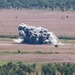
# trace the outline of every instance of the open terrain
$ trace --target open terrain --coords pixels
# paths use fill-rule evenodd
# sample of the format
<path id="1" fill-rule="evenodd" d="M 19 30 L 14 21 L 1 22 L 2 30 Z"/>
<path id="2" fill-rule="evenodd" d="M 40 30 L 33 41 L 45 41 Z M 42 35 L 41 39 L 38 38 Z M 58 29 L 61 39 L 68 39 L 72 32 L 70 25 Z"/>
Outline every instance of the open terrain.
<path id="1" fill-rule="evenodd" d="M 62 36 L 75 37 L 75 12 L 71 11 L 62 12 L 60 11 L 55 11 L 51 12 L 53 11 L 43 10 L 19 10 L 11 9 L 13 10 L 9 9 L 11 10 L 0 10 L 0 35 L 10 35 L 8 36 L 13 35 L 11 36 L 16 35 L 18 35 L 18 25 L 22 23 L 24 23 L 28 25 L 39 26 L 47 28 L 48 30 L 54 32 L 54 34 L 58 36 Z M 13 39 L 0 39 L 0 60 L 11 61 L 15 60 L 16 61 L 34 62 L 39 62 L 43 63 L 48 62 L 71 62 L 75 63 L 75 45 L 74 47 L 75 42 L 71 42 L 71 46 L 70 44 L 60 46 L 57 48 L 54 47 L 54 45 L 36 45 L 20 44 L 14 44 L 12 40 Z M 18 53 L 16 54 L 12 52 L 18 52 Z M 40 51 L 41 53 L 37 53 L 38 50 L 38 52 Z M 26 53 L 27 51 L 27 55 Z M 21 51 L 19 52 L 18 51 Z M 5 53 L 6 52 L 8 53 Z"/>
<path id="2" fill-rule="evenodd" d="M 43 63 L 58 62 L 68 62 L 75 63 L 75 46 L 71 44 L 72 45 L 69 44 L 60 46 L 57 48 L 53 46 L 55 45 L 35 45 L 21 44 L 15 44 L 11 41 L 7 41 L 3 42 L 5 41 L 0 41 L 0 60 L 3 61 L 1 60 L 6 61 L 18 61 L 33 62 Z"/>
<path id="3" fill-rule="evenodd" d="M 75 12 L 71 11 L 62 12 L 60 11 L 55 11 L 41 10 L 24 10 L 26 9 L 20 10 L 11 9 L 9 10 L 0 10 L 0 35 L 18 35 L 18 25 L 22 23 L 24 23 L 28 25 L 39 26 L 47 28 L 48 30 L 54 32 L 55 35 L 60 36 L 68 36 L 75 37 Z"/>

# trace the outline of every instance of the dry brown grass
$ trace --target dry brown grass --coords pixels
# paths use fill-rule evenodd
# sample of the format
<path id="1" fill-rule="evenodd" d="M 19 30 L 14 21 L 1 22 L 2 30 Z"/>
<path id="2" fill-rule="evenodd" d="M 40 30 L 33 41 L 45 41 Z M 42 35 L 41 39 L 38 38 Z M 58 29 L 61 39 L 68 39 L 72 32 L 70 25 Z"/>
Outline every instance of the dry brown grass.
<path id="1" fill-rule="evenodd" d="M 55 12 L 44 10 L 17 10 L 11 9 L 13 10 L 9 9 L 11 10 L 0 10 L 0 35 L 18 35 L 18 26 L 20 23 L 24 23 L 30 25 L 37 26 L 35 27 L 40 26 L 48 28 L 48 30 L 53 32 L 56 34 L 54 35 L 62 36 L 66 36 L 75 37 L 75 12 L 67 11 L 68 12 L 54 11 Z M 11 52 L 21 50 L 19 51 L 26 52 L 34 52 L 38 51 L 45 52 L 56 52 L 59 54 L 22 54 L 10 55 L 6 55 L 0 56 L 0 60 L 16 60 L 30 62 L 43 62 L 41 63 L 46 62 L 74 62 L 75 64 L 75 47 L 72 45 L 58 46 L 60 47 L 56 48 L 52 45 L 35 45 L 19 44 L 12 44 L 14 43 L 10 40 L 11 41 L 0 41 L 0 52 L 7 51 Z M 68 19 L 67 17 L 68 15 Z"/>
<path id="2" fill-rule="evenodd" d="M 25 9 L 21 10 L 17 10 L 11 9 L 13 10 L 9 9 L 11 10 L 0 10 L 0 35 L 18 35 L 18 29 L 17 31 L 18 27 L 18 26 L 20 23 L 24 23 L 30 25 L 36 26 L 40 26 L 48 28 L 48 30 L 54 32 L 56 35 L 61 36 L 68 36 L 75 37 L 75 12 L 69 11 L 64 12 L 58 11 L 54 11 L 40 10 L 23 10 Z M 67 17 L 68 15 L 68 19 Z"/>
<path id="3" fill-rule="evenodd" d="M 52 45 L 34 45 L 20 44 L 14 44 L 10 41 L 8 42 L 7 40 L 6 42 L 2 41 L 0 43 L 0 53 L 3 52 L 7 51 L 8 52 L 17 52 L 19 50 L 21 52 L 31 52 L 29 53 L 38 51 L 43 52 L 47 52 L 45 53 L 51 52 L 55 54 L 19 54 L 21 53 L 15 54 L 11 54 L 5 55 L 7 54 L 0 55 L 0 60 L 2 60 L 9 61 L 7 60 L 12 61 L 18 61 L 33 62 L 43 63 L 58 62 L 66 62 L 75 63 L 75 47 L 72 45 L 68 45 L 60 46 L 57 48 L 56 48 Z"/>

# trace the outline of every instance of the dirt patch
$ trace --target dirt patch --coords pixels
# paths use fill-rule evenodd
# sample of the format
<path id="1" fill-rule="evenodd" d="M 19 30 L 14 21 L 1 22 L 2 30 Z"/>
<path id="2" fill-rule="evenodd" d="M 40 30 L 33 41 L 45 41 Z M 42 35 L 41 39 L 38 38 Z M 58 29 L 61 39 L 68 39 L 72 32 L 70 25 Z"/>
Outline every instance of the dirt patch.
<path id="1" fill-rule="evenodd" d="M 75 63 L 75 55 L 73 54 L 54 54 L 48 55 L 50 54 L 43 54 L 45 55 L 41 54 L 21 54 L 23 55 L 19 54 L 15 54 L 17 55 L 12 55 L 2 56 L 1 55 L 0 60 L 4 60 L 15 61 L 19 61 L 32 62 L 39 62 L 44 63 L 48 62 L 46 63 L 53 62 L 71 62 Z"/>
<path id="2" fill-rule="evenodd" d="M 74 54 L 75 52 L 75 46 L 73 45 L 65 44 L 67 45 L 60 45 L 56 48 L 54 45 L 50 45 L 49 43 L 49 45 L 45 44 L 40 45 L 36 45 L 22 44 L 15 44 L 11 41 L 7 42 L 9 41 L 4 42 L 6 41 L 1 41 L 0 44 L 0 52 L 1 50 L 8 51 L 12 51 L 10 52 L 21 50 L 19 51 L 26 52 L 34 52 L 38 51 L 45 52 L 58 52 L 60 54 Z"/>

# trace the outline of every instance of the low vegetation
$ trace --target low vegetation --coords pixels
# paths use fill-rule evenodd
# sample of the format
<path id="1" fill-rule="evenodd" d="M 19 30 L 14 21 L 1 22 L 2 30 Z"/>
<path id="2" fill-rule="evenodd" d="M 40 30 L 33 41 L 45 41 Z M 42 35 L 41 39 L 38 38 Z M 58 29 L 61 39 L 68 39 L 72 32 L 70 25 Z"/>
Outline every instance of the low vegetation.
<path id="1" fill-rule="evenodd" d="M 12 41 L 12 39 L 10 38 L 0 38 L 0 41 Z"/>
<path id="2" fill-rule="evenodd" d="M 61 42 L 64 43 L 68 44 L 69 42 L 71 44 L 75 44 L 75 40 L 70 40 L 64 39 L 60 39 Z"/>
<path id="3" fill-rule="evenodd" d="M 58 38 L 59 38 L 61 42 L 66 43 L 70 43 L 75 44 L 75 37 L 62 36 L 58 36 Z M 15 36 L 4 35 L 0 35 L 0 41 L 10 41 L 14 38 L 18 38 L 20 36 L 14 35 Z"/>
<path id="4" fill-rule="evenodd" d="M 30 64 L 26 64 L 20 61 L 21 62 L 12 63 L 14 62 L 9 62 L 6 64 L 1 65 L 0 68 L 0 75 L 74 75 L 75 71 L 75 64 L 65 63 L 59 64 L 61 63 L 58 64 L 54 63 L 50 63 L 46 64 L 48 63 L 44 64 L 34 64 L 36 63 Z"/>
<path id="5" fill-rule="evenodd" d="M 0 35 L 0 38 L 9 38 L 13 39 L 14 38 L 18 38 L 20 36 L 16 35 L 11 35 L 13 36 L 9 35 Z M 75 40 L 75 37 L 63 36 L 58 36 L 59 39 L 64 39 L 71 40 Z"/>
<path id="6" fill-rule="evenodd" d="M 71 40 L 75 40 L 75 37 L 63 36 L 58 36 L 59 39 Z"/>
<path id="7" fill-rule="evenodd" d="M 0 38 L 11 38 L 11 39 L 19 37 L 16 35 L 11 35 L 13 36 L 7 35 L 0 35 Z"/>
<path id="8" fill-rule="evenodd" d="M 40 51 L 30 52 L 25 51 L 25 53 L 23 50 L 23 52 L 19 50 L 14 52 L 6 51 L 0 52 L 0 56 L 4 55 L 8 55 L 19 54 L 60 54 L 57 52 L 44 52 Z"/>

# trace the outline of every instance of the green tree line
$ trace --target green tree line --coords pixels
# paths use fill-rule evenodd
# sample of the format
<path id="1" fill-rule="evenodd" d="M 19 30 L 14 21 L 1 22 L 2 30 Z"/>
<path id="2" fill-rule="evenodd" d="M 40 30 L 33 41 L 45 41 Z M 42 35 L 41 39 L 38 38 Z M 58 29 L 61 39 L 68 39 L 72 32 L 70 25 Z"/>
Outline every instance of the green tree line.
<path id="1" fill-rule="evenodd" d="M 65 63 L 61 64 L 48 64 L 42 65 L 42 75 L 73 75 L 75 72 L 75 64 Z"/>
<path id="2" fill-rule="evenodd" d="M 21 9 L 22 8 L 31 9 L 35 8 L 40 9 L 45 9 L 50 8 L 51 10 L 58 9 L 63 10 L 61 11 L 67 10 L 71 10 L 69 9 L 75 10 L 75 0 L 0 0 L 0 6 L 1 10 L 3 8 L 14 8 Z"/>
<path id="3" fill-rule="evenodd" d="M 38 65 L 34 64 L 36 63 L 30 64 L 28 64 L 28 65 L 22 62 L 15 62 L 17 63 L 8 62 L 8 63 L 1 66 L 0 67 L 0 75 L 39 75 L 39 71 L 38 73 L 39 69 L 40 69 L 41 72 L 40 71 L 41 74 L 40 75 L 74 75 L 75 73 L 75 64 L 66 63 L 58 64 L 51 63 L 47 64 L 43 64 L 39 66 L 41 67 L 39 68 Z"/>
<path id="4" fill-rule="evenodd" d="M 2 66 L 0 66 L 0 75 L 25 75 L 29 74 L 30 75 L 31 73 L 35 73 L 36 69 L 36 64 L 35 63 L 31 65 L 30 64 L 26 65 L 21 62 L 18 62 L 15 64 L 11 62 L 10 62 L 6 64 L 5 64 Z"/>

